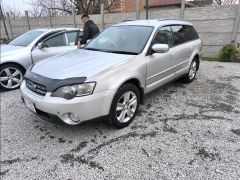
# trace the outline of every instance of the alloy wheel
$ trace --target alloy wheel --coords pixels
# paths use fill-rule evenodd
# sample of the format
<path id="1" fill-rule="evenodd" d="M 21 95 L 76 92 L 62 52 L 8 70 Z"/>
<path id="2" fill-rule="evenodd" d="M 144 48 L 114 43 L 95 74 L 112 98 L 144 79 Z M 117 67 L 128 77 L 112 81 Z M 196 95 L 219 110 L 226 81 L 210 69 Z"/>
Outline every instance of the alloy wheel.
<path id="1" fill-rule="evenodd" d="M 3 69 L 2 69 L 0 73 L 0 82 L 1 86 L 7 89 L 13 89 L 19 87 L 23 79 L 23 75 L 21 71 L 18 69 L 14 67 L 7 67 Z"/>
<path id="2" fill-rule="evenodd" d="M 197 65 L 196 61 L 193 61 L 190 67 L 189 74 L 189 79 L 191 80 L 195 77 L 197 70 Z"/>
<path id="3" fill-rule="evenodd" d="M 129 121 L 134 115 L 136 111 L 138 103 L 137 101 L 137 97 L 135 93 L 131 91 L 127 91 L 121 96 L 118 102 L 116 109 L 116 117 L 119 122 L 124 123 Z"/>

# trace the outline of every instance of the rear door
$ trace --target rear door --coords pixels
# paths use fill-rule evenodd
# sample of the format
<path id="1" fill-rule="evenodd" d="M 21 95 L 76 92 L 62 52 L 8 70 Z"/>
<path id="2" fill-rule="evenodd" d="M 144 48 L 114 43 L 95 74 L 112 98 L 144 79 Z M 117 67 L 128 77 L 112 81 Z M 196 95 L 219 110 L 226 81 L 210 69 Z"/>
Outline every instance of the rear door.
<path id="1" fill-rule="evenodd" d="M 172 32 L 170 26 L 164 26 L 166 27 L 161 27 L 158 31 L 150 47 L 150 48 L 155 44 L 168 44 L 170 48 L 168 52 L 164 53 L 150 53 L 150 54 L 146 56 L 147 66 L 147 75 L 146 84 L 149 91 L 150 91 L 156 87 L 159 86 L 166 81 L 173 77 L 174 73 L 172 70 L 175 64 L 172 54 L 174 53 L 171 47 L 172 47 Z"/>
<path id="2" fill-rule="evenodd" d="M 40 49 L 36 47 L 36 48 L 32 50 L 32 58 L 34 63 L 47 58 L 63 53 L 67 51 L 72 50 L 77 47 L 75 45 L 71 45 L 74 43 L 68 40 L 66 32 L 59 32 L 61 33 L 57 33 L 43 40 L 42 44 L 43 48 L 40 48 Z M 77 33 L 76 31 L 75 35 Z"/>
<path id="3" fill-rule="evenodd" d="M 182 70 L 184 70 L 184 68 L 187 68 L 188 64 L 189 61 L 193 51 L 192 48 L 191 41 L 189 37 L 192 34 L 190 34 L 188 26 L 184 25 L 172 25 L 171 28 L 172 28 L 173 36 L 173 47 L 172 49 L 174 53 L 173 54 L 174 59 L 176 66 L 175 71 L 178 72 Z"/>

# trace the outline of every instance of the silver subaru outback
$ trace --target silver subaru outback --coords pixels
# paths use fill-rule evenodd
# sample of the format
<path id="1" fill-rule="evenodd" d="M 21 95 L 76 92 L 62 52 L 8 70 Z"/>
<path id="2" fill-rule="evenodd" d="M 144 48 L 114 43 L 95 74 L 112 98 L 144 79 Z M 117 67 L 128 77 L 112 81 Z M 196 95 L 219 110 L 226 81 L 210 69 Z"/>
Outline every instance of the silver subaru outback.
<path id="1" fill-rule="evenodd" d="M 82 122 L 99 117 L 106 116 L 110 123 L 117 128 L 123 128 L 130 124 L 133 120 L 143 99 L 145 94 L 165 84 L 178 78 L 182 78 L 187 82 L 193 81 L 199 68 L 199 58 L 202 47 L 202 43 L 192 24 L 188 22 L 176 20 L 140 20 L 123 22 L 112 26 L 101 33 L 87 44 L 84 48 L 71 51 L 42 61 L 30 67 L 27 71 L 21 86 L 21 95 L 24 102 L 27 107 L 36 114 L 48 119 L 58 119 L 69 125 L 76 125 Z"/>

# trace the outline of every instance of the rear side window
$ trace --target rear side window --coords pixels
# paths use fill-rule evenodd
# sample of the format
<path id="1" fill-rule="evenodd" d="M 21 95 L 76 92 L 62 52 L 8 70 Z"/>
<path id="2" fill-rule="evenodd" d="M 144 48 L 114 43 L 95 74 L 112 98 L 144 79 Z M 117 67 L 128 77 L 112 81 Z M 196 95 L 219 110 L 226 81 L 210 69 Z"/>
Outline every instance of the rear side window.
<path id="1" fill-rule="evenodd" d="M 172 26 L 173 35 L 173 39 L 174 45 L 178 45 L 186 42 L 194 40 L 199 38 L 197 33 L 195 29 L 191 26 L 187 25 L 175 25 L 177 26 Z"/>

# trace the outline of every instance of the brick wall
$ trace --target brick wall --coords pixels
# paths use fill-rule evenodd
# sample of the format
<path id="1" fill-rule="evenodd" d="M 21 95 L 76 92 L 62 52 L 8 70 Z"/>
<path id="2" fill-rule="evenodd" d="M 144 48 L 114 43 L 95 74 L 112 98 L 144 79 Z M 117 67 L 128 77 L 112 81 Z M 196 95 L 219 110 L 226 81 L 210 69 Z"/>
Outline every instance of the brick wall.
<path id="1" fill-rule="evenodd" d="M 130 12 L 135 12 L 136 10 L 136 1 L 134 0 L 116 0 L 113 4 L 111 8 L 110 7 L 110 12 L 119 12 L 123 13 Z M 159 3 L 159 1 L 166 1 L 166 0 L 149 0 L 149 6 L 152 6 Z M 140 10 L 144 10 L 145 2 L 145 0 L 139 0 L 140 4 Z M 171 1 L 172 0 L 168 0 L 167 1 Z"/>

